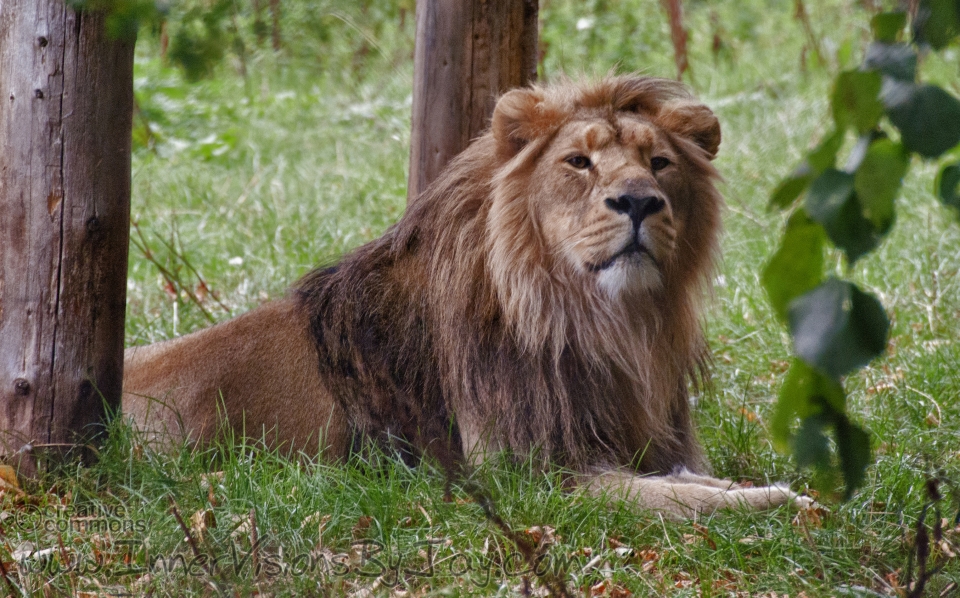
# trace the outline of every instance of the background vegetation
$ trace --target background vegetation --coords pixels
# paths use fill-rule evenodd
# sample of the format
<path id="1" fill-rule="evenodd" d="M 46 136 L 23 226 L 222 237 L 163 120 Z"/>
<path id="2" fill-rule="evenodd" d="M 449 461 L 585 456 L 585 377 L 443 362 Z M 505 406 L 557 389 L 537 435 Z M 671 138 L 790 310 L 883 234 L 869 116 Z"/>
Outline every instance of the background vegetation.
<path id="1" fill-rule="evenodd" d="M 229 317 L 280 295 L 299 275 L 378 235 L 404 211 L 414 27 L 412 6 L 384 1 L 282 0 L 276 50 L 268 4 L 185 0 L 176 4 L 165 29 L 142 30 L 137 53 L 133 217 L 127 332 L 129 345 L 166 339 Z M 898 198 L 898 224 L 877 250 L 847 269 L 840 253 L 827 252 L 826 266 L 880 297 L 892 322 L 887 354 L 846 380 L 850 417 L 873 433 L 875 460 L 863 488 L 842 504 L 824 497 L 825 509 L 798 514 L 784 508 L 769 514 L 726 513 L 695 522 L 673 523 L 565 493 L 558 475 L 541 476 L 516 465 L 492 464 L 479 473 L 507 522 L 536 542 L 552 564 L 567 561 L 568 585 L 588 595 L 904 595 L 922 567 L 939 569 L 926 590 L 949 596 L 960 582 L 958 503 L 953 480 L 960 480 L 960 349 L 957 345 L 960 311 L 960 226 L 933 195 L 934 164 L 915 162 Z M 3 496 L 1 561 L 8 591 L 44 595 L 129 591 L 174 596 L 232 591 L 240 595 L 524 594 L 543 590 L 470 497 L 457 489 L 446 502 L 442 476 L 427 467 L 409 469 L 388 456 L 359 457 L 346 468 L 290 461 L 238 440 L 208 451 L 157 454 L 118 421 L 98 465 Z M 769 426 L 791 354 L 791 341 L 766 299 L 760 280 L 786 219 L 766 208 L 774 187 L 830 129 L 828 98 L 833 75 L 859 64 L 870 36 L 869 19 L 881 6 L 849 0 L 745 2 L 686 2 L 691 67 L 685 79 L 722 120 L 724 139 L 717 165 L 726 178 L 724 257 L 705 324 L 716 359 L 713 388 L 696 398 L 701 437 L 718 475 L 757 485 L 784 480 L 800 491 L 815 479 L 772 448 Z M 541 1 L 542 78 L 602 74 L 614 69 L 664 76 L 675 74 L 668 20 L 655 0 Z M 960 93 L 957 53 L 924 55 L 919 67 L 923 79 Z M 178 68 L 177 41 L 192 35 L 223 56 L 210 66 Z M 225 12 L 213 27 L 201 15 L 215 5 Z M 930 502 L 933 477 L 944 500 Z M 168 569 L 180 554 L 185 565 Z"/>

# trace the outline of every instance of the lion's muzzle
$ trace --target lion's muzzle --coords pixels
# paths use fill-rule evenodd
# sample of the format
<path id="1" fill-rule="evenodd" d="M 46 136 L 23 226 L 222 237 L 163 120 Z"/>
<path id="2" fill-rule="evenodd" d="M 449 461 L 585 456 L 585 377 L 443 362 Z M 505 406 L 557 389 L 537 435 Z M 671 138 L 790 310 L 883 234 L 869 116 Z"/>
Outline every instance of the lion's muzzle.
<path id="1" fill-rule="evenodd" d="M 599 263 L 588 265 L 589 269 L 594 272 L 600 272 L 609 268 L 623 258 L 646 255 L 659 269 L 659 264 L 653 252 L 646 242 L 649 235 L 644 233 L 642 227 L 645 220 L 649 217 L 664 211 L 667 205 L 665 200 L 658 195 L 650 194 L 634 194 L 626 193 L 614 198 L 610 197 L 604 200 L 605 205 L 616 213 L 626 215 L 630 218 L 633 233 L 627 243 L 612 255 Z"/>

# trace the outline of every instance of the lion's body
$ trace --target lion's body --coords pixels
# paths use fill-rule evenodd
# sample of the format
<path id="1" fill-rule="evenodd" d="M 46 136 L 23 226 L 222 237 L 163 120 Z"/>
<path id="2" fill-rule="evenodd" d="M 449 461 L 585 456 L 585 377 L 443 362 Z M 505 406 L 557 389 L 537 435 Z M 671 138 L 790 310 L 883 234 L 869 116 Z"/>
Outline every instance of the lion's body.
<path id="1" fill-rule="evenodd" d="M 348 429 L 341 410 L 322 384 L 316 369 L 316 353 L 308 331 L 309 324 L 294 300 L 285 299 L 267 304 L 222 324 L 176 339 L 147 346 L 128 348 L 125 354 L 123 413 L 157 440 L 177 442 L 188 439 L 202 444 L 212 441 L 226 423 L 243 435 L 264 440 L 276 447 L 288 446 L 314 455 L 322 445 L 326 455 L 337 457 L 346 455 L 348 447 Z"/>
<path id="2" fill-rule="evenodd" d="M 193 336 L 127 353 L 124 408 L 140 425 L 153 429 L 176 420 L 145 416 L 146 401 L 132 395 L 169 396 L 189 435 L 203 441 L 222 419 L 217 400 L 235 430 L 243 421 L 247 433 L 295 448 L 315 449 L 319 434 L 328 455 L 341 456 L 351 434 L 379 440 L 400 439 L 415 451 L 446 460 L 481 460 L 495 450 L 536 456 L 583 473 L 585 486 L 611 491 L 649 507 L 677 515 L 739 503 L 758 508 L 781 503 L 794 496 L 781 488 L 739 489 L 724 481 L 695 475 L 708 473 L 690 418 L 688 388 L 702 373 L 707 359 L 697 304 L 712 271 L 722 201 L 713 184 L 717 174 L 710 164 L 720 141 L 719 125 L 709 110 L 692 100 L 677 84 L 655 79 L 612 78 L 593 85 L 564 84 L 511 92 L 498 102 L 490 131 L 470 145 L 382 237 L 355 250 L 334 267 L 314 271 L 299 282 L 289 298 Z"/>

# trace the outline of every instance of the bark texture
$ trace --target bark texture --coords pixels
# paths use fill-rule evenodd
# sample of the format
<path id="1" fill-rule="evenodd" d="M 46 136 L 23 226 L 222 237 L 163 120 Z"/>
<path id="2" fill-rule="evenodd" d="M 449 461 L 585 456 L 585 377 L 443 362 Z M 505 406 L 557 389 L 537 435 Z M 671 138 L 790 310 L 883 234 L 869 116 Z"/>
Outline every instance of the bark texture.
<path id="1" fill-rule="evenodd" d="M 108 38 L 102 14 L 76 13 L 59 0 L 0 0 L 0 453 L 29 472 L 36 466 L 35 457 L 49 448 L 56 454 L 101 432 L 107 408 L 118 409 L 121 396 L 128 236 L 129 232 L 133 41 Z"/>
<path id="2" fill-rule="evenodd" d="M 411 148 L 407 201 L 413 200 L 435 179 L 444 166 L 487 127 L 497 96 L 510 89 L 528 84 L 536 79 L 538 24 L 538 0 L 418 0 L 416 11 L 417 24 L 413 100 Z"/>

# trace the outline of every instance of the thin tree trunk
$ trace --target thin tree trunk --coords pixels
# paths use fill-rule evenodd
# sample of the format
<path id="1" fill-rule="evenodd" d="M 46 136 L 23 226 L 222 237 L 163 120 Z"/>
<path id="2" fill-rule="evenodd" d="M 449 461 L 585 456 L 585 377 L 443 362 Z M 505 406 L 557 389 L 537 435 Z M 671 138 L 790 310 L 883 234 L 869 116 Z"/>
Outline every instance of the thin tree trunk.
<path id="1" fill-rule="evenodd" d="M 486 128 L 497 96 L 512 88 L 525 85 L 536 80 L 538 8 L 538 0 L 418 0 L 416 10 L 417 25 L 408 201 L 413 200 L 432 182 L 448 162 Z"/>
<path id="2" fill-rule="evenodd" d="M 271 33 L 272 41 L 273 50 L 278 51 L 282 49 L 282 43 L 280 21 L 280 0 L 270 0 L 269 7 L 272 23 L 272 31 Z"/>
<path id="3" fill-rule="evenodd" d="M 675 57 L 675 63 L 677 70 L 677 81 L 682 80 L 684 73 L 688 70 L 689 66 L 687 47 L 688 37 L 687 31 L 684 26 L 682 0 L 661 0 L 669 19 L 671 34 L 671 39 L 674 47 Z"/>
<path id="4" fill-rule="evenodd" d="M 130 196 L 133 40 L 119 41 L 106 37 L 103 14 L 73 12 L 60 0 L 1 0 L 0 9 L 0 241 L 0 454 L 19 462 L 24 473 L 32 473 L 40 453 L 63 454 L 68 447 L 84 443 L 102 431 L 106 410 L 120 408 Z"/>

